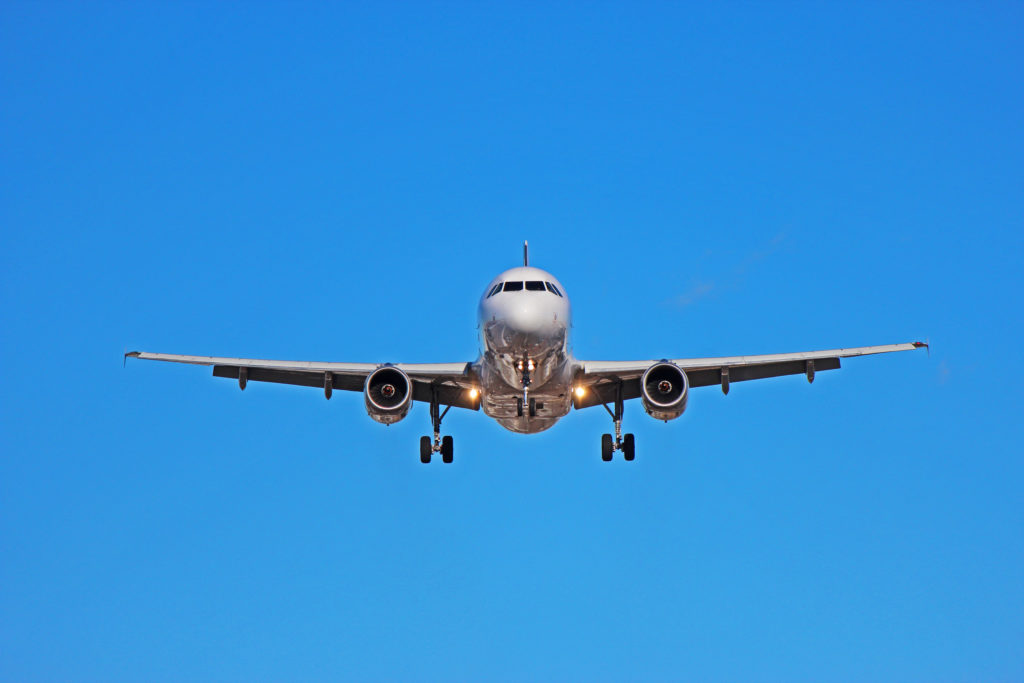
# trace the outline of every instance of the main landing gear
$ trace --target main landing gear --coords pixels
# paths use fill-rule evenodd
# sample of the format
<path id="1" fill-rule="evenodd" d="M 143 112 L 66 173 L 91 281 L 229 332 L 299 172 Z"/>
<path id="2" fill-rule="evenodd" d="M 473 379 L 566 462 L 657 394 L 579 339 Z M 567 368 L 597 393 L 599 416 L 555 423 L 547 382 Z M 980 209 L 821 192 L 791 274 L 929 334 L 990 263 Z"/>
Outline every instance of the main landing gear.
<path id="1" fill-rule="evenodd" d="M 444 463 L 449 464 L 453 462 L 453 438 L 447 435 L 442 438 L 440 434 L 441 421 L 447 413 L 451 406 L 446 406 L 443 412 L 440 411 L 437 388 L 433 386 L 430 407 L 430 414 L 433 427 L 433 442 L 429 436 L 422 436 L 420 440 L 420 461 L 425 464 L 430 463 L 433 453 L 440 452 Z"/>
<path id="2" fill-rule="evenodd" d="M 614 406 L 614 411 L 606 404 L 602 404 L 613 420 L 615 429 L 614 437 L 610 434 L 603 434 L 601 439 L 602 455 L 602 460 L 606 462 L 611 461 L 615 450 L 621 450 L 626 461 L 633 461 L 635 457 L 635 441 L 633 433 L 622 434 L 622 421 L 624 409 L 624 401 L 622 395 L 622 384 L 620 381 L 616 387 Z"/>

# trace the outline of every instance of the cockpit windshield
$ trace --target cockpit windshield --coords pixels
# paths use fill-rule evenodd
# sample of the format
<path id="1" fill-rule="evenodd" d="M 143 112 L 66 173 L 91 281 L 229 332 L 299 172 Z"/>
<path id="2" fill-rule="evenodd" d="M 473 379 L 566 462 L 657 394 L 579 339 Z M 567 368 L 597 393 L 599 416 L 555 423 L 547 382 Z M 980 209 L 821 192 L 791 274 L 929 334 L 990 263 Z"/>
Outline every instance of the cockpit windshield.
<path id="1" fill-rule="evenodd" d="M 514 291 L 533 291 L 542 292 L 547 291 L 559 297 L 563 297 L 562 293 L 555 285 L 550 282 L 542 281 L 509 281 L 501 283 L 494 284 L 485 297 L 490 298 L 503 291 L 507 292 Z"/>

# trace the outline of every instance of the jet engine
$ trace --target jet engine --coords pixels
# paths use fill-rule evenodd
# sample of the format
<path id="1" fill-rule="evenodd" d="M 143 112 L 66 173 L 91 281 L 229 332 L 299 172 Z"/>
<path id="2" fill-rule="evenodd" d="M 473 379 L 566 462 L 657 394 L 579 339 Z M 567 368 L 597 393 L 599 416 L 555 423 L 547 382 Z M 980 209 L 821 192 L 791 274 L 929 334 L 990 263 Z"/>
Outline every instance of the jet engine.
<path id="1" fill-rule="evenodd" d="M 675 364 L 663 361 L 650 366 L 641 378 L 641 400 L 646 412 L 656 419 L 668 421 L 680 417 L 687 407 L 689 385 L 686 373 Z"/>
<path id="2" fill-rule="evenodd" d="M 378 422 L 385 424 L 393 424 L 407 416 L 412 404 L 412 382 L 406 373 L 394 366 L 383 366 L 369 374 L 366 379 L 364 389 L 365 404 L 369 416 Z"/>

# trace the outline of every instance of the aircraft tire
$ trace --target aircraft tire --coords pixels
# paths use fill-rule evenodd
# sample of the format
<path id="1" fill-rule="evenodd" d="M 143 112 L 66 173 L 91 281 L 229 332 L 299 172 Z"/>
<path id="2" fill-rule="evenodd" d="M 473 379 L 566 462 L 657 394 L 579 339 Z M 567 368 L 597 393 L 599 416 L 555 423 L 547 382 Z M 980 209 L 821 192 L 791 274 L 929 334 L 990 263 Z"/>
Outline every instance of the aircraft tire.
<path id="1" fill-rule="evenodd" d="M 613 448 L 612 438 L 611 434 L 606 433 L 602 435 L 601 441 L 602 455 L 602 461 L 608 462 L 612 460 Z"/>
<path id="2" fill-rule="evenodd" d="M 635 457 L 635 441 L 633 433 L 626 433 L 623 438 L 622 448 L 625 461 L 633 461 Z"/>
<path id="3" fill-rule="evenodd" d="M 431 441 L 429 436 L 422 436 L 420 440 L 420 457 L 421 463 L 426 464 L 431 463 L 432 447 Z"/>
<path id="4" fill-rule="evenodd" d="M 447 464 L 453 463 L 453 437 L 449 436 L 443 436 L 441 446 L 442 461 Z"/>

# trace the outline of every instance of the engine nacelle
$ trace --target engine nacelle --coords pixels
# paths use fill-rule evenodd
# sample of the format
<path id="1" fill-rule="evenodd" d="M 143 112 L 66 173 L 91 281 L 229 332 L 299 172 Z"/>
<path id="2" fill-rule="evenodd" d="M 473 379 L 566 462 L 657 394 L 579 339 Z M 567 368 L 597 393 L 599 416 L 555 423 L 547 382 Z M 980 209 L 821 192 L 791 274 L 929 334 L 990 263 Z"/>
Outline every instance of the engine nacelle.
<path id="1" fill-rule="evenodd" d="M 369 416 L 378 422 L 385 424 L 393 424 L 405 418 L 412 405 L 412 382 L 406 373 L 394 366 L 382 366 L 367 376 L 364 388 L 365 405 Z"/>
<path id="2" fill-rule="evenodd" d="M 648 368 L 641 378 L 641 400 L 646 412 L 656 419 L 668 421 L 680 417 L 687 407 L 689 385 L 686 373 L 675 364 L 667 362 L 659 362 Z"/>

